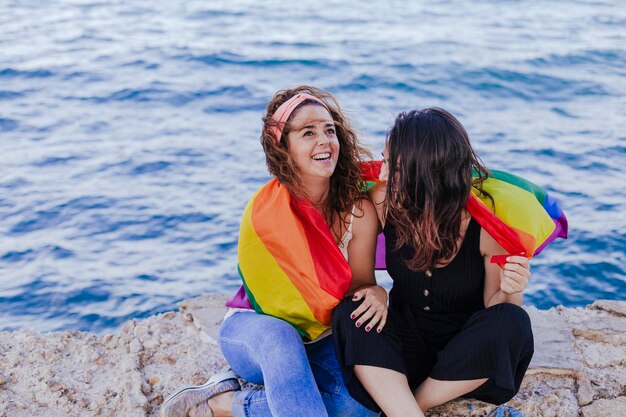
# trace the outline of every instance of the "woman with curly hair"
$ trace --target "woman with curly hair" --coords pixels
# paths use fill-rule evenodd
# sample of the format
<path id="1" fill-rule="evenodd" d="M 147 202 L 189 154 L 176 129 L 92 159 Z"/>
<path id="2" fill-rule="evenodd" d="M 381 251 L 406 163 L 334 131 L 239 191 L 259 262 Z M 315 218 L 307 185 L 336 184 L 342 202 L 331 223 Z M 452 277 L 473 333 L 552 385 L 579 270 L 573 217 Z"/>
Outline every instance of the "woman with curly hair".
<path id="1" fill-rule="evenodd" d="M 185 388 L 167 400 L 162 409 L 163 416 L 272 416 L 276 417 L 373 416 L 378 415 L 350 397 L 343 381 L 330 332 L 331 310 L 347 293 L 365 301 L 359 312 L 359 326 L 382 329 L 385 323 L 387 296 L 385 290 L 377 286 L 374 277 L 374 258 L 377 230 L 376 212 L 372 202 L 363 195 L 360 162 L 368 153 L 358 144 L 356 135 L 333 96 L 318 88 L 302 86 L 277 92 L 267 106 L 261 138 L 268 168 L 274 178 L 257 192 L 244 213 L 239 241 L 239 265 L 248 300 L 254 308 L 233 308 L 228 312 L 220 330 L 219 342 L 225 357 L 234 372 L 216 376 L 203 385 Z M 284 313 L 300 294 L 316 294 L 306 302 L 314 314 L 315 320 L 300 312 Z M 283 293 L 278 275 L 284 272 L 296 282 L 297 292 L 294 296 L 275 301 Z M 303 245 L 301 229 L 313 230 L 303 238 L 314 254 L 304 253 L 301 259 L 291 259 L 290 253 Z M 312 280 L 300 282 L 310 272 L 304 267 L 310 257 L 316 257 Z M 254 390 L 241 390 L 236 377 L 264 387 Z M 252 252 L 251 261 L 243 264 L 242 252 Z M 272 255 L 271 262 L 258 261 L 266 252 Z M 323 291 L 327 287 L 334 287 L 335 299 Z M 251 229 L 244 225 L 246 218 L 255 224 Z M 292 212 L 296 214 L 297 222 L 292 222 Z"/>

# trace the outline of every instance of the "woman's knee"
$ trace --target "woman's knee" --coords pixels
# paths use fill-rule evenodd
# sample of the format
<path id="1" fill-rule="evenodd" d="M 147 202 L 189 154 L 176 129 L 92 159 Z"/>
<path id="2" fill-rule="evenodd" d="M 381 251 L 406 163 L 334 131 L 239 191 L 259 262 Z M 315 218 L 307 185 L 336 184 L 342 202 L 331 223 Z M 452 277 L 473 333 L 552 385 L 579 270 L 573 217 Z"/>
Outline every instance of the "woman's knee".
<path id="1" fill-rule="evenodd" d="M 350 322 L 351 324 L 351 316 L 352 312 L 358 308 L 363 301 L 364 300 L 354 301 L 349 297 L 342 300 L 335 308 L 333 312 L 333 326 L 339 325 Z"/>
<path id="2" fill-rule="evenodd" d="M 503 312 L 499 315 L 504 321 L 510 325 L 513 324 L 519 328 L 523 329 L 526 328 L 530 329 L 531 327 L 530 317 L 529 316 L 525 309 L 515 304 L 509 303 L 502 303 L 495 306 Z"/>
<path id="3" fill-rule="evenodd" d="M 532 342 L 532 328 L 530 318 L 527 312 L 520 306 L 510 303 L 503 303 L 490 307 L 490 325 L 497 330 L 500 337 L 504 336 L 520 342 Z"/>
<path id="4" fill-rule="evenodd" d="M 301 337 L 293 326 L 281 319 L 272 316 L 254 313 L 236 313 L 222 324 L 220 331 L 220 338 L 234 340 L 250 344 L 257 347 L 267 344 L 274 344 L 284 340 L 290 342 L 297 341 L 301 341 Z"/>
<path id="5" fill-rule="evenodd" d="M 293 326 L 284 321 L 271 316 L 262 315 L 254 313 L 237 313 L 225 321 L 220 330 L 219 344 L 225 357 L 231 366 L 245 377 L 252 376 L 259 377 L 270 369 L 276 366 L 287 369 L 292 369 L 296 372 L 306 371 L 309 366 L 304 346 L 300 336 Z"/>
<path id="6" fill-rule="evenodd" d="M 291 358 L 295 355 L 299 356 L 306 355 L 301 337 L 294 327 L 283 320 L 270 316 L 253 313 L 237 313 L 226 321 L 221 327 L 219 341 L 223 351 L 232 350 L 240 355 L 244 351 L 247 356 L 253 357 L 260 361 L 269 357 L 274 359 L 285 358 Z"/>

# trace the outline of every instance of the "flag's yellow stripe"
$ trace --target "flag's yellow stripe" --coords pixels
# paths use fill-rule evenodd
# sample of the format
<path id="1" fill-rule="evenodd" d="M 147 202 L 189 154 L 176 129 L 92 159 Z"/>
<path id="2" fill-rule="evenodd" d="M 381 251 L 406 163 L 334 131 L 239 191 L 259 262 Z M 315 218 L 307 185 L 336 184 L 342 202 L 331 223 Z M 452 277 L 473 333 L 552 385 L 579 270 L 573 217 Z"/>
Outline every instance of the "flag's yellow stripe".
<path id="1" fill-rule="evenodd" d="M 242 224 L 238 247 L 240 268 L 248 289 L 254 294 L 255 299 L 265 314 L 280 317 L 289 317 L 290 323 L 308 333 L 310 338 L 314 339 L 329 327 L 319 323 L 298 290 L 276 261 L 255 232 L 252 222 L 253 197 L 248 204 L 242 217 Z M 246 277 L 258 276 L 262 273 L 263 279 L 246 279 Z"/>
<path id="2" fill-rule="evenodd" d="M 510 226 L 519 231 L 523 231 L 535 239 L 535 248 L 541 245 L 551 234 L 555 230 L 555 225 L 553 220 L 537 200 L 534 194 L 515 185 L 502 181 L 489 178 L 484 184 L 484 190 L 491 194 L 494 198 L 496 202 L 495 207 L 495 215 Z M 488 207 L 492 207 L 491 203 L 488 198 L 482 196 L 478 196 Z"/>

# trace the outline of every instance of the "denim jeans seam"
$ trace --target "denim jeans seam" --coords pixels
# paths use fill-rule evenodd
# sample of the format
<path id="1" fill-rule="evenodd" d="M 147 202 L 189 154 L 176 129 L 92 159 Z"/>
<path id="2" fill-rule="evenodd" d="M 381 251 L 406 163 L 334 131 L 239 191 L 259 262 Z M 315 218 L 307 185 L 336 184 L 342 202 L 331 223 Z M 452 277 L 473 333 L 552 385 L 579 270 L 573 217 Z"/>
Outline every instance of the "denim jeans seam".
<path id="1" fill-rule="evenodd" d="M 223 336 L 220 336 L 220 340 L 240 346 L 244 346 L 247 350 L 247 346 L 246 343 L 241 342 L 234 340 L 228 338 Z"/>
<path id="2" fill-rule="evenodd" d="M 254 378 L 263 377 L 259 373 L 258 368 L 251 365 L 253 361 L 255 364 L 257 360 L 264 361 L 263 357 L 259 357 L 258 343 L 252 338 L 248 337 L 246 326 L 257 323 L 250 314 L 246 317 L 242 314 L 237 314 L 228 319 L 231 320 L 240 319 L 231 323 L 225 322 L 220 330 L 219 339 L 220 344 L 232 355 L 233 360 L 237 359 L 241 355 L 242 360 L 244 357 L 255 358 L 250 364 L 241 362 L 242 370 L 245 374 L 248 369 L 254 374 Z M 267 409 L 269 405 L 266 396 L 257 393 L 254 388 L 250 389 L 245 388 L 241 395 L 237 395 L 237 400 L 233 404 L 233 409 L 239 417 L 247 417 L 256 416 L 258 409 L 263 416 L 268 413 Z M 271 329 L 277 331 L 277 335 L 284 336 L 290 344 L 284 346 L 291 346 L 295 332 L 289 334 L 285 328 L 269 321 L 260 320 L 258 323 L 267 324 Z M 328 383 L 324 384 L 330 388 L 330 383 L 335 383 L 335 387 L 325 396 L 327 402 L 333 392 L 342 392 L 337 385 L 338 375 L 331 372 L 324 366 L 319 366 L 319 372 L 326 372 L 332 375 L 329 377 L 325 377 Z M 301 396 L 296 389 L 293 393 L 293 405 L 295 410 L 301 407 L 308 408 L 303 404 L 299 404 L 297 399 Z M 322 413 L 322 408 L 320 408 L 319 412 L 309 413 L 305 415 L 326 415 L 326 413 Z M 273 340 L 266 340 L 268 349 L 272 348 Z M 310 359 L 307 354 L 300 359 L 307 360 L 311 363 Z M 306 351 L 300 352 L 298 349 L 298 358 L 302 354 L 306 354 L 307 349 L 303 349 Z M 273 360 L 267 366 L 276 366 L 276 362 Z M 315 387 L 315 380 L 311 380 L 312 387 Z M 327 405 L 322 403 L 320 407 L 324 407 Z M 230 338 L 231 333 L 235 339 Z M 253 367 L 248 368 L 248 364 Z M 314 407 L 317 412 L 318 407 Z M 263 335 L 259 332 L 258 336 Z M 332 396 L 333 399 L 338 396 Z M 288 348 L 285 352 L 290 351 Z"/>
<path id="3" fill-rule="evenodd" d="M 320 390 L 320 394 L 325 395 L 338 395 L 341 389 L 342 383 L 341 379 L 340 379 L 332 369 L 324 365 L 323 362 L 315 361 L 314 361 L 309 362 L 313 365 L 314 364 L 322 369 L 332 376 L 335 382 L 335 388 L 333 393 L 325 393 Z"/>
<path id="4" fill-rule="evenodd" d="M 251 406 L 256 404 L 267 403 L 267 398 L 259 399 L 251 399 L 250 397 L 255 390 L 254 389 L 250 390 L 240 390 L 245 393 L 245 397 L 242 399 L 237 399 L 233 398 L 232 403 L 233 409 L 235 405 L 239 407 L 243 410 L 245 417 L 253 417 L 251 413 Z"/>
<path id="5" fill-rule="evenodd" d="M 252 417 L 250 409 L 252 404 L 259 404 L 265 402 L 267 402 L 267 398 L 261 399 L 251 399 L 249 398 L 254 391 L 255 390 L 240 390 L 247 393 L 243 400 L 237 400 L 233 399 L 233 405 L 237 404 L 241 406 L 244 411 L 246 417 Z M 249 352 L 249 346 L 245 343 L 233 340 L 223 336 L 220 333 L 220 341 L 228 343 L 241 347 Z"/>

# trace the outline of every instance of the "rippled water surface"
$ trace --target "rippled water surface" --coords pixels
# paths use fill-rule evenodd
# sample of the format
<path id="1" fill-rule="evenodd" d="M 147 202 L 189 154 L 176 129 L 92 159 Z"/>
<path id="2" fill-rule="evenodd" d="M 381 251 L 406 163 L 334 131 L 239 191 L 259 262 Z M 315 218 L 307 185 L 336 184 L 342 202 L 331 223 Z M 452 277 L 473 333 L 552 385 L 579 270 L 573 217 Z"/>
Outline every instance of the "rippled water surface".
<path id="1" fill-rule="evenodd" d="M 363 139 L 376 154 L 397 111 L 436 105 L 449 109 L 462 120 L 483 160 L 491 167 L 518 173 L 546 187 L 562 203 L 570 222 L 570 239 L 558 242 L 533 261 L 533 276 L 525 302 L 545 309 L 557 304 L 584 305 L 598 298 L 626 299 L 626 97 L 626 9 L 618 2 L 586 1 L 475 0 L 454 2 L 347 2 L 330 0 L 299 2 L 295 9 L 290 2 L 193 1 L 161 3 L 143 0 L 97 2 L 74 0 L 26 1 L 4 0 L 0 5 L 0 328 L 112 330 L 131 317 L 142 317 L 174 308 L 179 300 L 207 292 L 224 293 L 237 289 L 236 246 L 239 219 L 246 200 L 268 177 L 258 139 L 263 108 L 275 90 L 305 83 L 327 88 L 348 110 Z"/>

